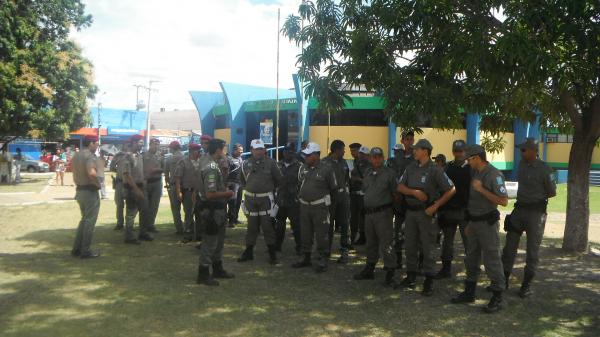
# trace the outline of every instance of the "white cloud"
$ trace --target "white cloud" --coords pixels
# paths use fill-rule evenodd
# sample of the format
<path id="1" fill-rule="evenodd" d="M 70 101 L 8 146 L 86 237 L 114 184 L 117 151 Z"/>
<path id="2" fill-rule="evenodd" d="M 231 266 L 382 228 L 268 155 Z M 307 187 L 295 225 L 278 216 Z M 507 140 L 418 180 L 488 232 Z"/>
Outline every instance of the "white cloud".
<path id="1" fill-rule="evenodd" d="M 131 108 L 135 106 L 136 90 L 132 84 L 147 84 L 150 79 L 161 81 L 152 86 L 160 90 L 152 95 L 151 106 L 153 110 L 163 107 L 170 109 L 194 108 L 188 90 L 219 90 L 219 81 L 233 82 L 275 87 L 276 79 L 277 8 L 281 8 L 281 25 L 288 15 L 296 12 L 301 0 L 261 1 L 251 0 L 173 0 L 168 2 L 160 0 L 87 0 L 85 9 L 95 18 L 92 26 L 72 35 L 83 47 L 84 55 L 94 63 L 96 83 L 105 94 L 101 99 L 105 107 Z M 280 37 L 280 88 L 285 89 L 293 87 L 291 74 L 296 72 L 295 62 L 299 49 L 285 38 Z"/>

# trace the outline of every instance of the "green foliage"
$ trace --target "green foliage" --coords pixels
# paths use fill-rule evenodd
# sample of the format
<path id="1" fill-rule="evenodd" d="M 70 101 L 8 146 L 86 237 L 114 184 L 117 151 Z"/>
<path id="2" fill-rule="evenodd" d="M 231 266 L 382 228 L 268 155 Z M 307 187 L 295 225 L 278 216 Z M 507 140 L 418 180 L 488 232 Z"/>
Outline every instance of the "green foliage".
<path id="1" fill-rule="evenodd" d="M 32 0 L 12 1 L 0 0 L 0 78 L 0 133 L 22 136 L 33 130 L 39 130 L 42 137 L 53 139 L 62 138 L 71 130 L 86 124 L 87 112 L 86 98 L 93 98 L 97 88 L 93 85 L 92 64 L 81 55 L 81 49 L 73 42 L 68 39 L 69 29 L 79 29 L 91 25 L 91 16 L 84 14 L 84 5 L 78 0 L 50 0 L 38 1 Z"/>

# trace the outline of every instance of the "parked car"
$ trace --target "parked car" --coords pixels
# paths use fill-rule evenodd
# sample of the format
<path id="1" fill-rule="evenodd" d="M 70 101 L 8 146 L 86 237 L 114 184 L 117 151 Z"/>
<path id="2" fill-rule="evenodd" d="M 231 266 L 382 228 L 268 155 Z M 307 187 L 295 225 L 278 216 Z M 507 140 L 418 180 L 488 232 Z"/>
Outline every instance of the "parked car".
<path id="1" fill-rule="evenodd" d="M 22 171 L 26 171 L 31 173 L 40 172 L 49 172 L 50 168 L 49 164 L 43 161 L 37 160 L 27 155 L 23 155 L 24 160 L 22 161 L 21 165 L 21 169 Z"/>

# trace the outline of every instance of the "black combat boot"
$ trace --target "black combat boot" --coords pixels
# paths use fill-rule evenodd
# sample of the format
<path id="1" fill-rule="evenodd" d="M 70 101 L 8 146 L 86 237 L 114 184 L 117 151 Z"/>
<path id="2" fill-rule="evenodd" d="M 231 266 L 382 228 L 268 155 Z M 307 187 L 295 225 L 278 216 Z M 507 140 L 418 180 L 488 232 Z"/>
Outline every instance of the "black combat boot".
<path id="1" fill-rule="evenodd" d="M 364 232 L 360 232 L 359 237 L 355 242 L 354 240 L 354 245 L 365 245 L 366 243 L 366 237 Z"/>
<path id="2" fill-rule="evenodd" d="M 197 280 L 197 284 L 203 284 L 209 286 L 218 286 L 219 282 L 213 279 L 213 278 L 210 273 L 209 267 L 200 265 L 199 268 Z"/>
<path id="3" fill-rule="evenodd" d="M 442 267 L 438 273 L 434 276 L 434 279 L 441 279 L 450 278 L 452 277 L 451 270 L 451 261 L 442 261 Z"/>
<path id="4" fill-rule="evenodd" d="M 416 272 L 407 272 L 407 276 L 394 288 L 401 287 L 403 287 L 413 289 L 416 287 Z"/>
<path id="5" fill-rule="evenodd" d="M 234 274 L 230 273 L 229 273 L 225 270 L 224 270 L 222 261 L 218 261 L 213 263 L 213 275 L 212 273 L 213 278 L 230 279 L 235 278 Z"/>
<path id="6" fill-rule="evenodd" d="M 293 268 L 300 268 L 307 267 L 311 266 L 311 253 L 304 253 L 304 258 L 301 260 L 293 264 L 292 265 Z"/>
<path id="7" fill-rule="evenodd" d="M 433 295 L 433 276 L 426 276 L 423 284 L 423 288 L 421 294 L 424 296 L 429 297 Z"/>
<path id="8" fill-rule="evenodd" d="M 523 281 L 520 289 L 518 295 L 522 298 L 526 298 L 532 295 L 532 291 L 530 289 L 530 284 L 535 274 L 527 270 L 525 272 Z"/>
<path id="9" fill-rule="evenodd" d="M 269 263 L 269 264 L 274 265 L 278 264 L 279 262 L 277 258 L 275 245 L 268 245 Z"/>
<path id="10" fill-rule="evenodd" d="M 244 262 L 254 260 L 253 251 L 254 246 L 250 245 L 248 245 L 240 257 L 237 261 L 240 262 Z"/>
<path id="11" fill-rule="evenodd" d="M 363 269 L 358 273 L 353 276 L 354 280 L 370 280 L 374 279 L 374 275 L 375 263 L 367 263 Z"/>
<path id="12" fill-rule="evenodd" d="M 503 305 L 502 291 L 493 291 L 493 295 L 490 300 L 488 304 L 482 310 L 486 313 L 494 313 L 502 309 Z"/>
<path id="13" fill-rule="evenodd" d="M 462 303 L 471 303 L 475 301 L 476 286 L 476 282 L 469 281 L 465 281 L 465 290 L 457 295 L 458 296 L 451 298 L 451 303 L 457 304 Z"/>
<path id="14" fill-rule="evenodd" d="M 394 288 L 398 287 L 397 286 L 397 282 L 394 279 L 395 272 L 395 268 L 383 268 L 386 270 L 385 281 L 384 285 L 387 286 Z"/>

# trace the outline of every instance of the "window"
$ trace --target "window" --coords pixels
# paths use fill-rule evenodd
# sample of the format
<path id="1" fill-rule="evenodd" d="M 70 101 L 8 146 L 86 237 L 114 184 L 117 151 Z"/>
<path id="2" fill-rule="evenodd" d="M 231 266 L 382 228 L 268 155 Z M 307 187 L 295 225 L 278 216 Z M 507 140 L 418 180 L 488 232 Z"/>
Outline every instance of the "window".
<path id="1" fill-rule="evenodd" d="M 573 137 L 572 135 L 562 134 L 546 134 L 546 142 L 549 143 L 572 143 L 573 141 Z"/>

